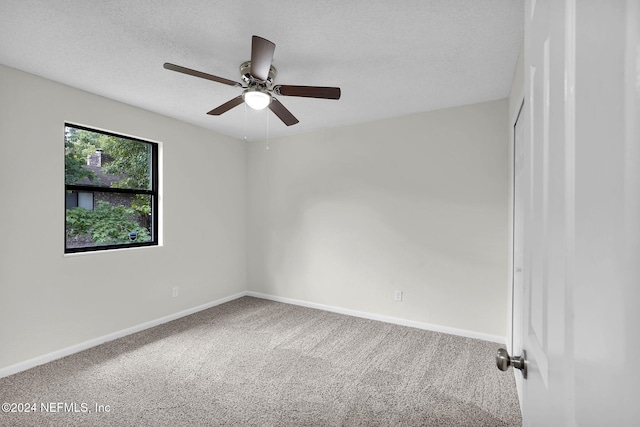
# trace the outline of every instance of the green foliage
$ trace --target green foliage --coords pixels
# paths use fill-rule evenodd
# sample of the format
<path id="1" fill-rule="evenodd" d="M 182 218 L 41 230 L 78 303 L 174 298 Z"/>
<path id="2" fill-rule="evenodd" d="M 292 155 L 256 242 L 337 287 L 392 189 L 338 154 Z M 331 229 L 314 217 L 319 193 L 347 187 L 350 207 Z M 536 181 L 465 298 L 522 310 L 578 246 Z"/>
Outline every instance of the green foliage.
<path id="1" fill-rule="evenodd" d="M 87 155 L 93 154 L 98 149 L 101 147 L 101 137 L 106 136 L 98 133 L 83 130 L 70 127 L 67 127 L 65 137 L 66 142 L 74 147 L 75 151 L 82 156 L 83 159 L 86 159 Z"/>
<path id="2" fill-rule="evenodd" d="M 132 202 L 132 208 L 139 217 L 145 217 L 151 214 L 151 195 L 142 195 L 138 194 Z"/>
<path id="3" fill-rule="evenodd" d="M 86 155 L 82 154 L 81 147 L 76 145 L 73 141 L 68 132 L 65 136 L 65 184 L 71 184 L 79 182 L 86 176 L 92 182 L 94 178 L 94 173 L 90 170 L 83 168 L 86 163 Z"/>
<path id="4" fill-rule="evenodd" d="M 122 206 L 112 205 L 105 201 L 97 201 L 95 210 L 89 210 L 79 207 L 66 210 L 66 228 L 68 237 L 88 235 L 95 243 L 106 244 L 130 243 L 129 232 L 136 232 L 138 237 L 136 241 L 141 242 L 150 241 L 150 236 L 148 230 L 132 219 L 136 217 L 134 208 L 129 208 Z"/>
<path id="5" fill-rule="evenodd" d="M 76 183 L 80 181 L 86 176 L 92 182 L 94 178 L 94 173 L 90 170 L 85 169 L 82 167 L 85 163 L 83 159 L 74 154 L 67 154 L 65 157 L 65 184 L 72 184 Z"/>
<path id="6" fill-rule="evenodd" d="M 102 149 L 109 155 L 110 159 L 103 167 L 105 173 L 116 175 L 122 175 L 123 178 L 113 183 L 112 187 L 119 188 L 142 189 L 150 189 L 150 165 L 151 153 L 149 145 L 135 141 L 113 137 L 107 137 L 102 144 Z"/>

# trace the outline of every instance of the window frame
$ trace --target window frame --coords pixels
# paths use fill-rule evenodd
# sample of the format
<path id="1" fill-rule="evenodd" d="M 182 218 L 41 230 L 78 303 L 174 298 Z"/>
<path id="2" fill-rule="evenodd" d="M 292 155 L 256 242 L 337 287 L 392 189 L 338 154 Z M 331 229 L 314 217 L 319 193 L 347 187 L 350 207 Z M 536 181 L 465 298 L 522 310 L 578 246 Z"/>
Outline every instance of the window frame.
<path id="1" fill-rule="evenodd" d="M 147 144 L 151 147 L 151 177 L 150 182 L 151 186 L 150 190 L 105 187 L 88 185 L 66 184 L 65 178 L 65 194 L 64 205 L 65 210 L 64 221 L 64 253 L 67 254 L 91 252 L 154 246 L 159 246 L 159 171 L 158 167 L 159 161 L 159 144 L 148 140 L 89 127 L 68 122 L 65 122 L 64 128 L 71 127 L 76 129 L 130 140 L 142 143 Z M 152 210 L 151 217 L 151 240 L 146 242 L 134 242 L 122 244 L 110 244 L 73 248 L 67 248 L 66 201 L 66 195 L 68 190 L 79 192 L 93 192 L 95 201 L 95 193 L 103 193 L 138 194 L 151 196 L 151 206 Z M 63 138 L 63 142 L 65 142 L 66 135 L 66 131 Z"/>

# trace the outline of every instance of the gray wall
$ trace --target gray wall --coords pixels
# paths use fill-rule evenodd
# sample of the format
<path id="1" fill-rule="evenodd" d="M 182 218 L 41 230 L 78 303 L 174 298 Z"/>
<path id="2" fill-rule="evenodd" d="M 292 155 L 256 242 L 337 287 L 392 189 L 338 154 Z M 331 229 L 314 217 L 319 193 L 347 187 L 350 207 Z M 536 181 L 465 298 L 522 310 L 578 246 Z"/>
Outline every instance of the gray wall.
<path id="1" fill-rule="evenodd" d="M 437 111 L 279 139 L 270 142 L 269 151 L 263 143 L 249 143 L 248 166 L 249 289 L 253 291 L 288 298 L 504 337 L 506 332 L 508 228 L 508 101 L 497 101 Z M 394 302 L 394 289 L 404 291 L 404 302 Z"/>
<path id="2" fill-rule="evenodd" d="M 246 290 L 246 172 L 246 149 L 242 142 L 193 126 L 12 69 L 0 66 L 0 231 L 0 368 L 71 346 Z M 160 142 L 161 156 L 162 246 L 77 255 L 64 255 L 64 125 L 66 121 Z M 172 286 L 180 286 L 180 297 L 171 298 Z"/>

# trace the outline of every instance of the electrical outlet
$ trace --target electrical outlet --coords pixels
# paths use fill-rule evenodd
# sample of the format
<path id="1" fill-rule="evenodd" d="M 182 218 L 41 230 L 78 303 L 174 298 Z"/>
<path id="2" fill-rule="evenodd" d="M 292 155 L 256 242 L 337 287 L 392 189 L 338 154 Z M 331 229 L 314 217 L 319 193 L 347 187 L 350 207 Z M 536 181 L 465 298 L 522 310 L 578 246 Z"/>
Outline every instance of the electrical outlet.
<path id="1" fill-rule="evenodd" d="M 395 290 L 394 297 L 395 301 L 401 302 L 402 301 L 403 293 L 401 290 Z"/>
<path id="2" fill-rule="evenodd" d="M 172 288 L 172 297 L 177 297 L 179 294 L 179 287 L 176 286 Z"/>

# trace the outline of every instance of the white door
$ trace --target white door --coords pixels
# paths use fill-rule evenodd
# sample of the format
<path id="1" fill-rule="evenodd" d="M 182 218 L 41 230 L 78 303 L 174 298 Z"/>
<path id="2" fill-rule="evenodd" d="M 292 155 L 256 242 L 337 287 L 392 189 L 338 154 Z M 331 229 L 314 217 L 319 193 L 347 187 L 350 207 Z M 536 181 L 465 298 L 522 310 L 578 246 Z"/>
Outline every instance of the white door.
<path id="1" fill-rule="evenodd" d="M 528 377 L 523 382 L 522 405 L 524 426 L 640 426 L 640 370 L 634 363 L 640 346 L 640 0 L 527 0 L 525 6 L 525 108 L 522 179 L 515 199 L 522 211 L 522 265 L 523 301 L 521 337 L 528 361 Z M 514 210 L 514 239 L 518 238 L 516 229 L 518 212 L 517 206 Z M 514 318 L 514 335 L 519 332 Z M 514 251 L 514 268 L 518 261 Z"/>
<path id="2" fill-rule="evenodd" d="M 524 289 L 523 302 L 522 340 L 528 363 L 528 378 L 524 381 L 522 406 L 524 426 L 561 425 L 564 394 L 562 385 L 568 372 L 565 363 L 567 355 L 564 332 L 566 328 L 564 305 L 557 303 L 564 300 L 568 288 L 573 285 L 567 269 L 567 260 L 573 255 L 565 249 L 571 248 L 567 231 L 571 228 L 569 216 L 571 211 L 570 199 L 572 180 L 567 178 L 571 166 L 569 162 L 574 139 L 566 136 L 565 131 L 570 119 L 566 118 L 569 99 L 564 97 L 565 55 L 565 12 L 563 3 L 556 0 L 527 1 L 525 12 L 525 98 L 527 116 L 523 140 L 525 185 L 519 202 L 524 204 L 524 255 L 523 278 Z M 550 369 L 555 373 L 550 378 Z"/>
<path id="3" fill-rule="evenodd" d="M 640 426 L 640 371 L 635 363 L 640 348 L 640 0 L 575 1 L 575 103 L 575 190 L 573 286 L 571 295 L 573 324 L 571 353 L 573 358 L 575 418 L 576 425 Z"/>

